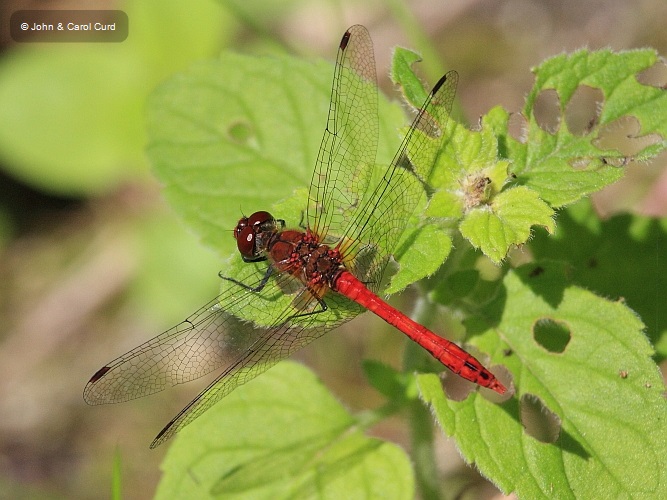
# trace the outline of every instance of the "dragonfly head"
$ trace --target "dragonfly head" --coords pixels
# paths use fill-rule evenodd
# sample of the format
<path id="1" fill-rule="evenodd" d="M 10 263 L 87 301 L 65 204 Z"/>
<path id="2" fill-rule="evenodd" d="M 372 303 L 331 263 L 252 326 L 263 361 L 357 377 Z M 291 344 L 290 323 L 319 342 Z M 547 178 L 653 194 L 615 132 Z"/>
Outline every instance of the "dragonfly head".
<path id="1" fill-rule="evenodd" d="M 238 222 L 233 233 L 236 240 L 238 249 L 245 261 L 254 261 L 262 259 L 268 241 L 268 237 L 275 233 L 284 223 L 280 220 L 276 220 L 269 212 L 263 211 L 254 212 L 250 217 L 242 217 Z"/>

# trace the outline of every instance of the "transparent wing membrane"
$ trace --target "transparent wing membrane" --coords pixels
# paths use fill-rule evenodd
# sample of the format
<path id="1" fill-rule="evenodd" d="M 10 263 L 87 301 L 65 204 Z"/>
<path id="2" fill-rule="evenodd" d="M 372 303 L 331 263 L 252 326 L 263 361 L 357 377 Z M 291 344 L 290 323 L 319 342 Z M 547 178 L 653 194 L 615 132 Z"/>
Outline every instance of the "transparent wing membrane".
<path id="1" fill-rule="evenodd" d="M 309 228 L 322 238 L 326 235 L 338 239 L 349 226 L 361 196 L 367 189 L 371 167 L 375 163 L 378 139 L 378 104 L 375 63 L 371 38 L 365 27 L 356 24 L 347 31 L 340 43 L 334 75 L 329 113 L 325 130 L 312 179 L 309 196 L 308 217 Z"/>
<path id="2" fill-rule="evenodd" d="M 428 180 L 445 138 L 445 129 L 452 107 L 459 75 L 451 70 L 437 83 L 413 122 L 388 169 L 375 185 L 368 190 L 368 194 L 355 212 L 353 218 L 343 234 L 342 253 L 353 260 L 359 255 L 364 265 L 354 274 L 376 292 L 387 263 L 417 206 L 420 198 L 428 193 Z"/>

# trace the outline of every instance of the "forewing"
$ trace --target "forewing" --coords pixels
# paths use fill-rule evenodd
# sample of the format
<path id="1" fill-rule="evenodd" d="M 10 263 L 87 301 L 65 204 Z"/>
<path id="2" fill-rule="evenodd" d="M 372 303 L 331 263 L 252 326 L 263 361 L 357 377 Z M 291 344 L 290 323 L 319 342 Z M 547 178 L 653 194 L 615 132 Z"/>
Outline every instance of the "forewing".
<path id="1" fill-rule="evenodd" d="M 375 161 L 378 141 L 378 104 L 375 63 L 371 38 L 365 27 L 356 24 L 347 30 L 340 43 L 335 70 L 328 118 L 311 183 L 307 210 L 309 227 L 327 243 L 335 243 L 348 226 L 361 200 L 360 196 L 366 192 L 372 167 Z"/>
<path id="2" fill-rule="evenodd" d="M 345 233 L 340 249 L 356 276 L 373 290 L 377 291 L 385 268 L 411 218 L 421 197 L 429 194 L 428 181 L 446 135 L 445 130 L 452 107 L 459 75 L 454 71 L 450 71 L 436 84 L 413 122 L 389 167 L 378 181 L 371 185 L 367 195 L 363 199 Z"/>
<path id="3" fill-rule="evenodd" d="M 102 368 L 93 376 L 84 389 L 84 400 L 91 405 L 122 402 L 158 392 L 168 387 L 194 380 L 220 367 L 231 363 L 245 351 L 257 339 L 252 323 L 240 319 L 229 313 L 254 299 L 265 308 L 263 313 L 272 308 L 273 319 L 282 317 L 284 323 L 287 312 L 283 310 L 276 311 L 270 298 L 280 291 L 275 280 L 270 280 L 260 294 L 235 284 L 229 286 L 217 297 L 206 304 L 179 324 L 112 361 Z M 249 286 L 257 286 L 261 281 L 258 276 Z"/>

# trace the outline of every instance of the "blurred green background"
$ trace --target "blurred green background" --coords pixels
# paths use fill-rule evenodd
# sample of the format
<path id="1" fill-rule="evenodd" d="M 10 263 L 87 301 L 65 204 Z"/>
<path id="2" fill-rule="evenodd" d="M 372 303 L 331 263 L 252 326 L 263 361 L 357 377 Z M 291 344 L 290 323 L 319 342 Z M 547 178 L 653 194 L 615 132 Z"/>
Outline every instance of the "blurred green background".
<path id="1" fill-rule="evenodd" d="M 226 48 L 251 54 L 290 53 L 333 61 L 340 37 L 349 24 L 366 24 L 375 43 L 379 85 L 394 97 L 387 75 L 392 47 L 402 45 L 423 51 L 423 78 L 431 83 L 447 68 L 460 73 L 459 99 L 461 112 L 471 124 L 496 103 L 517 112 L 533 82 L 529 69 L 548 56 L 582 47 L 624 49 L 649 46 L 667 54 L 667 4 L 664 0 L 614 1 L 507 1 L 465 0 L 447 1 L 259 1 L 168 0 L 43 2 L 10 0 L 0 4 L 0 381 L 0 498 L 97 498 L 109 496 L 114 452 L 120 452 L 123 492 L 128 499 L 150 497 L 160 476 L 159 464 L 168 446 L 152 451 L 147 448 L 155 433 L 203 387 L 195 383 L 127 404 L 88 408 L 80 396 L 87 380 L 103 364 L 182 319 L 215 295 L 218 287 L 217 273 L 225 256 L 203 247 L 165 205 L 144 154 L 145 141 L 144 110 L 146 97 L 159 82 L 197 60 L 212 59 Z M 398 366 L 404 340 L 375 319 L 365 316 L 304 349 L 297 358 L 312 367 L 341 400 L 354 411 L 380 402 L 362 379 L 360 360 L 371 357 Z M 16 44 L 9 37 L 8 18 L 16 9 L 123 9 L 129 17 L 129 38 L 119 44 Z M 667 213 L 667 173 L 664 155 L 651 164 L 631 165 L 624 181 L 595 196 L 596 208 L 603 215 L 624 211 L 663 216 Z M 407 446 L 406 431 L 399 419 L 390 419 L 374 430 L 376 434 Z M 458 456 L 443 436 L 440 461 L 444 472 L 464 475 Z M 396 299 L 409 312 L 410 293 Z M 667 79 L 663 66 L 656 75 L 664 83 Z"/>

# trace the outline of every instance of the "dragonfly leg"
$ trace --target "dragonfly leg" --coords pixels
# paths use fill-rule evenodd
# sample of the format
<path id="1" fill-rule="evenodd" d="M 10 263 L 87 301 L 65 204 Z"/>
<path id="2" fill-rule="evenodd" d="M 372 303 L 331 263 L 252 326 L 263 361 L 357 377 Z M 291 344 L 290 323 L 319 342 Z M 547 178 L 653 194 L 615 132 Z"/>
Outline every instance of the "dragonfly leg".
<path id="1" fill-rule="evenodd" d="M 246 263 L 253 263 L 257 262 L 266 261 L 267 259 L 266 255 L 261 255 L 257 257 L 247 257 L 242 255 L 242 260 Z"/>
<path id="2" fill-rule="evenodd" d="M 255 286 L 251 286 L 233 278 L 224 276 L 220 273 L 217 273 L 219 277 L 224 280 L 229 281 L 241 287 L 253 292 L 261 292 L 262 290 L 268 282 L 273 271 L 273 266 L 268 266 L 266 271 L 259 284 Z"/>
<path id="3" fill-rule="evenodd" d="M 325 301 L 318 295 L 308 289 L 308 293 L 312 294 L 318 303 L 320 308 L 315 310 L 296 314 L 291 317 L 291 319 L 308 316 L 316 314 L 319 314 L 328 310 L 328 307 Z"/>

